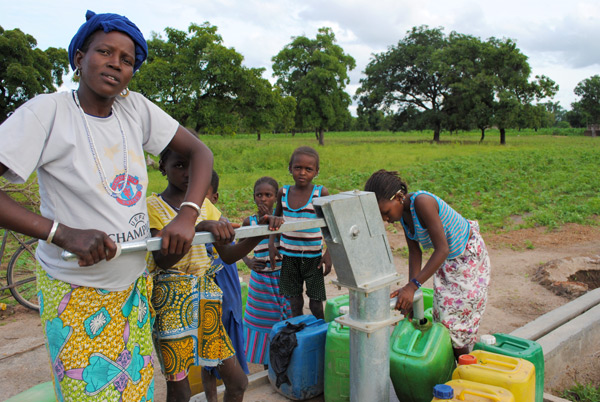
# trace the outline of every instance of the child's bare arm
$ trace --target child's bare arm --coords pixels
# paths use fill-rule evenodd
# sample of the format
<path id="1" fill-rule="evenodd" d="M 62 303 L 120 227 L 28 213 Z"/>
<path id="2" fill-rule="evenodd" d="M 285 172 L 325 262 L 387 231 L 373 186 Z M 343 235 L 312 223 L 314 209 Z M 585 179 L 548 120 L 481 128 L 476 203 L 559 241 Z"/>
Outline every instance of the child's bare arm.
<path id="1" fill-rule="evenodd" d="M 320 262 L 321 267 L 323 270 L 323 276 L 324 276 L 328 275 L 331 271 L 332 266 L 332 262 L 330 254 L 328 249 L 327 249 L 322 257 L 321 264 Z"/>

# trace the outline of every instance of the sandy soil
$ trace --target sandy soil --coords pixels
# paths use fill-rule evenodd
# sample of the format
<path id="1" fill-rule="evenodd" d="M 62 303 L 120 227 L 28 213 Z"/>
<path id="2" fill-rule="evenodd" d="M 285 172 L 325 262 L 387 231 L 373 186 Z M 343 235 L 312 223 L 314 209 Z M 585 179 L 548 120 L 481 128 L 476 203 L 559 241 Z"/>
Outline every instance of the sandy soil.
<path id="1" fill-rule="evenodd" d="M 558 259 L 573 257 L 592 257 L 600 254 L 600 228 L 569 224 L 558 230 L 549 232 L 543 228 L 528 229 L 513 231 L 507 234 L 484 234 L 489 249 L 492 266 L 492 276 L 488 305 L 480 327 L 480 334 L 500 332 L 508 333 L 541 315 L 567 302 L 573 297 L 566 293 L 560 296 L 539 283 L 539 271 L 545 264 Z M 35 385 L 50 380 L 50 367 L 43 342 L 41 326 L 38 315 L 17 305 L 0 312 L 0 399 L 3 400 Z M 591 381 L 600 385 L 600 371 L 597 362 L 600 351 L 590 351 L 591 356 L 596 356 L 595 361 L 585 366 L 571 369 L 572 380 L 584 383 Z M 407 275 L 407 262 L 401 251 L 405 243 L 399 227 L 396 233 L 388 233 L 390 243 L 395 252 L 396 267 L 399 273 Z M 328 277 L 327 289 L 329 298 L 344 293 L 345 289 L 339 289 L 329 282 L 335 278 L 335 272 Z M 156 401 L 164 401 L 164 381 L 157 374 L 156 389 Z M 260 368 L 252 365 L 253 372 Z M 242 275 L 247 282 L 249 275 Z M 431 286 L 431 282 L 424 285 Z"/>

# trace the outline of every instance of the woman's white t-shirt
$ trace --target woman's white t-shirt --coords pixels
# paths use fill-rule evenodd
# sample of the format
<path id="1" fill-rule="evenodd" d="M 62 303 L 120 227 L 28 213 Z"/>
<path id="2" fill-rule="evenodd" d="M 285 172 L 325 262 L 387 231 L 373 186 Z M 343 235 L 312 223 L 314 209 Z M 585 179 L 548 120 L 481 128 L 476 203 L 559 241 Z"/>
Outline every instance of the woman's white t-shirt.
<path id="1" fill-rule="evenodd" d="M 81 229 L 95 229 L 103 231 L 115 242 L 120 243 L 143 239 L 150 236 L 146 203 L 148 179 L 144 154 L 144 150 L 155 155 L 161 152 L 172 139 L 179 125 L 174 119 L 140 94 L 133 92 L 126 98 L 117 97 L 113 106 L 119 116 L 127 142 L 129 170 L 125 190 L 118 196 L 110 195 L 103 186 L 97 165 L 94 160 L 84 122 L 71 91 L 37 96 L 20 107 L 0 127 L 0 161 L 10 170 L 3 176 L 15 183 L 24 182 L 37 169 L 41 202 L 40 215 L 71 227 Z M 113 290 L 124 290 L 141 275 L 145 268 L 145 255 L 141 253 L 125 254 L 112 261 L 103 261 L 90 267 L 79 267 L 77 261 L 64 261 L 61 257 L 62 248 L 40 241 L 37 250 L 37 257 L 44 270 L 54 278 L 77 285 Z M 121 189 L 125 179 L 122 133 L 114 113 L 103 119 L 86 114 L 91 133 L 106 178 L 112 189 Z"/>

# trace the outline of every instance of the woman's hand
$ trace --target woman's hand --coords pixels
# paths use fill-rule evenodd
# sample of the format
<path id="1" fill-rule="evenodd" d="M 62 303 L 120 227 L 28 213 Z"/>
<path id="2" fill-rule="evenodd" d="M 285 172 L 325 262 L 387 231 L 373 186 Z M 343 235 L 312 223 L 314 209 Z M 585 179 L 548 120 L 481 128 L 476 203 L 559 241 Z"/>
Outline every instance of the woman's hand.
<path id="1" fill-rule="evenodd" d="M 197 212 L 191 208 L 182 208 L 178 215 L 157 234 L 162 238 L 161 249 L 161 255 L 169 255 L 173 254 L 178 255 L 185 255 L 189 250 L 195 234 L 195 230 L 194 225 Z"/>
<path id="2" fill-rule="evenodd" d="M 396 309 L 401 311 L 405 316 L 409 314 L 412 310 L 412 305 L 413 303 L 415 290 L 413 284 L 407 284 L 402 288 L 395 291 L 390 295 L 390 299 L 391 298 L 397 297 Z"/>
<path id="3" fill-rule="evenodd" d="M 74 229 L 60 223 L 53 240 L 54 244 L 78 256 L 79 266 L 90 266 L 98 263 L 103 260 L 111 260 L 115 255 L 117 251 L 117 245 L 107 234 L 101 231 L 92 229 L 86 230 Z"/>

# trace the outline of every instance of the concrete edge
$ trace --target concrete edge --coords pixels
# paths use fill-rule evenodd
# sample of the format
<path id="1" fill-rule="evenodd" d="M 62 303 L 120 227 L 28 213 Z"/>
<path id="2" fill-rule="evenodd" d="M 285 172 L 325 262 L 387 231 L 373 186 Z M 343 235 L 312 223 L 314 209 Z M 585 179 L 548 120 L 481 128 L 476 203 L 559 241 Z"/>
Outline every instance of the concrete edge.
<path id="1" fill-rule="evenodd" d="M 550 394 L 544 393 L 543 396 L 543 401 L 546 402 L 570 402 L 566 399 L 564 399 Z"/>
<path id="2" fill-rule="evenodd" d="M 268 383 L 269 383 L 268 374 L 267 369 L 262 371 L 248 376 L 248 386 L 247 391 L 257 388 Z M 191 396 L 190 402 L 207 402 L 207 400 L 204 392 L 196 395 Z M 225 389 L 225 385 L 221 385 L 217 387 L 218 401 L 222 401 L 224 395 Z"/>
<path id="3" fill-rule="evenodd" d="M 530 340 L 536 341 L 545 335 L 597 305 L 600 304 L 600 288 L 597 288 L 564 305 L 541 316 L 521 327 L 511 332 L 511 335 Z"/>
<path id="4" fill-rule="evenodd" d="M 545 386 L 548 389 L 560 388 L 565 377 L 566 369 L 570 367 L 576 367 L 577 363 L 577 356 L 588 356 L 591 350 L 597 350 L 600 346 L 600 340 L 597 334 L 600 333 L 600 304 L 587 311 L 537 340 L 541 346 L 544 353 L 545 369 Z"/>

